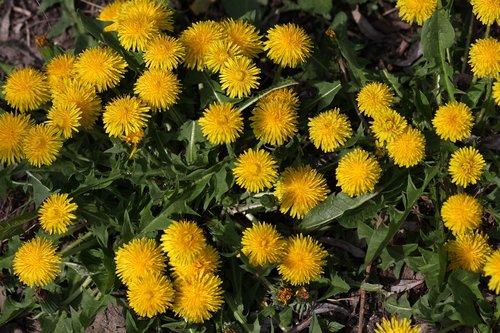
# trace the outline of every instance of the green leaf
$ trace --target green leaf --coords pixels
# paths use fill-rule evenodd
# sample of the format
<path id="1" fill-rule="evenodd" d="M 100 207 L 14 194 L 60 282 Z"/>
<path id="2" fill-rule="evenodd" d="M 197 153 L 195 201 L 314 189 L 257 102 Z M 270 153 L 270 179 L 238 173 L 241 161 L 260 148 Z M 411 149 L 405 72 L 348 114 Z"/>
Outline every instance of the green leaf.
<path id="1" fill-rule="evenodd" d="M 451 47 L 454 43 L 455 37 L 454 29 L 449 19 L 449 15 L 443 10 L 437 10 L 430 19 L 425 22 L 422 28 L 421 37 L 423 53 L 425 58 L 429 61 L 435 64 L 439 64 L 446 49 Z"/>
<path id="2" fill-rule="evenodd" d="M 450 274 L 448 281 L 448 284 L 454 296 L 454 307 L 461 323 L 468 326 L 474 326 L 482 322 L 481 318 L 476 309 L 477 298 L 478 294 L 482 299 L 482 296 L 478 288 L 479 282 L 479 274 L 463 271 L 455 271 Z"/>
<path id="3" fill-rule="evenodd" d="M 259 9 L 259 3 L 255 0 L 241 0 L 237 1 L 231 0 L 222 0 L 222 4 L 224 8 L 224 10 L 230 17 L 235 18 L 240 18 L 249 12 L 253 11 L 257 12 Z"/>
<path id="4" fill-rule="evenodd" d="M 197 121 L 192 120 L 187 122 L 186 122 L 181 126 L 180 131 L 179 139 L 183 140 L 187 142 L 186 153 L 186 161 L 189 166 L 195 163 L 198 149 L 196 144 L 205 141 L 202 134 L 201 129 Z"/>
<path id="5" fill-rule="evenodd" d="M 311 101 L 302 108 L 306 111 L 312 109 L 315 105 L 318 110 L 326 109 L 332 102 L 335 95 L 339 92 L 342 87 L 340 81 L 336 81 L 332 82 L 320 82 L 313 85 L 318 89 L 318 96 Z"/>
<path id="6" fill-rule="evenodd" d="M 316 313 L 313 312 L 312 315 L 312 319 L 311 323 L 309 327 L 309 333 L 321 333 L 323 332 L 319 323 L 318 317 L 317 317 Z"/>
<path id="7" fill-rule="evenodd" d="M 0 223 L 0 240 L 8 239 L 16 235 L 20 234 L 23 230 L 22 226 L 32 220 L 37 216 L 37 211 L 33 211 L 29 212 L 23 214 L 19 216 L 13 217 L 7 220 Z"/>
<path id="8" fill-rule="evenodd" d="M 35 204 L 36 207 L 38 208 L 45 199 L 51 194 L 51 190 L 49 188 L 42 184 L 42 182 L 32 174 L 28 173 L 30 181 L 33 187 L 33 197 Z"/>

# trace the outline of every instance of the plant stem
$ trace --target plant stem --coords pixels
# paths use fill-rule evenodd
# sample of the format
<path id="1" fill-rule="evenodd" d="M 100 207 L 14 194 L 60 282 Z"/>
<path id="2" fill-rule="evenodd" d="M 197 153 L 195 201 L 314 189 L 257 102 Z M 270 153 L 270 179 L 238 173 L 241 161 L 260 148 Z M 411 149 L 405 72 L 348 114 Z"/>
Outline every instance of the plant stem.
<path id="1" fill-rule="evenodd" d="M 474 29 L 475 17 L 475 16 L 471 11 L 470 13 L 470 17 L 469 24 L 465 46 L 464 60 L 462 64 L 461 73 L 464 73 L 467 67 L 468 62 L 467 61 L 469 54 L 470 47 L 473 29 Z"/>
<path id="2" fill-rule="evenodd" d="M 61 251 L 61 255 L 64 256 L 65 254 L 79 245 L 89 238 L 93 236 L 93 232 L 89 231 L 87 233 L 80 237 L 76 240 Z"/>

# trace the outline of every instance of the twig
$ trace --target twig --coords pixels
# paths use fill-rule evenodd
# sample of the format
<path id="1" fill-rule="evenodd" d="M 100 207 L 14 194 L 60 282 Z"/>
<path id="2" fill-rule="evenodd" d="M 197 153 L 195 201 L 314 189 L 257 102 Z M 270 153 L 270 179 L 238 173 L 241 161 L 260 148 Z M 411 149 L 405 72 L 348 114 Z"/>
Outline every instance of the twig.
<path id="1" fill-rule="evenodd" d="M 358 328 L 357 333 L 362 333 L 364 324 L 364 310 L 366 299 L 366 292 L 364 289 L 360 288 L 360 298 L 359 311 Z M 364 282 L 367 282 L 369 278 L 371 270 L 371 264 L 369 264 L 366 268 Z"/>

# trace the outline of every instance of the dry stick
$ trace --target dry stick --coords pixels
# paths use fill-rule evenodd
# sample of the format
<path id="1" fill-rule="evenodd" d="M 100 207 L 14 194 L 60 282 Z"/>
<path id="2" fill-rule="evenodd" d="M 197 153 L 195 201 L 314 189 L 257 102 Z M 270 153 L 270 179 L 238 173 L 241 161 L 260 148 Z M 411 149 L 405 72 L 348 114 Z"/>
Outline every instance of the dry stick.
<path id="1" fill-rule="evenodd" d="M 360 300 L 359 311 L 358 328 L 357 332 L 360 333 L 364 332 L 363 331 L 364 317 L 364 309 L 366 298 L 366 292 L 364 289 L 360 288 Z M 369 264 L 366 268 L 364 282 L 367 282 L 369 278 L 371 270 L 371 264 Z"/>

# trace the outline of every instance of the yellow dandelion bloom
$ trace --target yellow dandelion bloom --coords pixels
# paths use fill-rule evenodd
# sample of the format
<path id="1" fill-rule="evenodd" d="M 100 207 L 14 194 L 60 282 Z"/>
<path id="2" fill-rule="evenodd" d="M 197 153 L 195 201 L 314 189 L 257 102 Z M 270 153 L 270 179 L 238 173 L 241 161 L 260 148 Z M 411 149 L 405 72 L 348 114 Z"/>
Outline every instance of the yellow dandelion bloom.
<path id="1" fill-rule="evenodd" d="M 7 104 L 19 111 L 24 112 L 37 109 L 49 100 L 50 95 L 45 75 L 41 72 L 33 68 L 23 68 L 12 72 L 7 78 L 3 87 L 4 98 Z"/>
<path id="2" fill-rule="evenodd" d="M 47 124 L 57 130 L 58 134 L 62 135 L 65 138 L 71 138 L 74 132 L 78 132 L 78 128 L 80 127 L 80 121 L 82 114 L 81 110 L 77 107 L 74 103 L 68 104 L 57 103 L 52 105 L 48 112 L 47 117 Z"/>
<path id="3" fill-rule="evenodd" d="M 54 92 L 53 105 L 70 105 L 74 104 L 81 112 L 81 117 L 79 121 L 82 127 L 88 129 L 92 128 L 97 120 L 102 111 L 101 100 L 93 87 L 82 83 L 76 80 L 68 80 Z"/>
<path id="4" fill-rule="evenodd" d="M 144 136 L 144 130 L 142 129 L 140 130 L 131 132 L 130 131 L 128 135 L 124 135 L 120 137 L 121 140 L 131 145 L 135 145 L 139 144 L 142 140 Z"/>
<path id="5" fill-rule="evenodd" d="M 422 161 L 425 155 L 425 136 L 417 129 L 408 127 L 405 132 L 395 138 L 387 144 L 388 155 L 394 160 L 394 163 L 400 167 L 404 167 L 408 168 L 417 164 Z"/>
<path id="6" fill-rule="evenodd" d="M 52 92 L 56 90 L 61 88 L 64 84 L 66 80 L 72 78 L 74 71 L 74 63 L 76 59 L 75 55 L 67 54 L 63 54 L 56 56 L 49 61 L 46 66 L 46 73 L 48 81 L 50 87 Z"/>
<path id="7" fill-rule="evenodd" d="M 378 82 L 371 82 L 363 87 L 359 92 L 357 96 L 357 101 L 359 109 L 362 113 L 370 117 L 374 117 L 380 112 L 390 107 L 394 101 L 394 97 L 390 89 L 386 84 Z"/>
<path id="8" fill-rule="evenodd" d="M 475 232 L 468 232 L 456 236 L 456 240 L 451 240 L 446 243 L 445 247 L 448 253 L 448 258 L 450 262 L 449 269 L 453 270 L 460 269 L 464 269 L 473 272 L 481 272 L 486 262 L 487 258 L 491 253 L 491 249 L 488 243 L 488 236 Z"/>
<path id="9" fill-rule="evenodd" d="M 497 81 L 493 84 L 492 91 L 492 96 L 495 102 L 499 107 L 500 105 L 500 82 L 498 81 Z"/>
<path id="10" fill-rule="evenodd" d="M 202 71 L 205 65 L 205 57 L 212 43 L 216 42 L 218 40 L 222 39 L 222 28 L 219 23 L 209 20 L 207 21 L 201 21 L 193 23 L 192 25 L 182 32 L 179 38 L 180 42 L 184 45 L 186 54 L 184 61 L 187 68 Z"/>
<path id="11" fill-rule="evenodd" d="M 500 21 L 500 3 L 496 0 L 471 0 L 470 2 L 472 6 L 472 11 L 480 22 L 486 25 L 492 25 L 496 21 L 498 24 Z"/>
<path id="12" fill-rule="evenodd" d="M 232 17 L 221 22 L 224 34 L 230 41 L 238 46 L 244 56 L 251 58 L 256 57 L 261 51 L 262 53 L 263 45 L 261 38 L 262 38 L 259 33 L 255 26 L 245 21 L 241 20 L 233 20 Z"/>
<path id="13" fill-rule="evenodd" d="M 147 121 L 150 116 L 149 112 L 150 108 L 142 104 L 141 100 L 132 96 L 121 96 L 114 99 L 106 105 L 103 115 L 103 121 L 105 130 L 108 135 L 115 137 L 125 136 L 132 132 L 140 131 L 147 123 Z"/>
<path id="14" fill-rule="evenodd" d="M 300 166 L 296 168 L 290 167 L 284 171 L 275 186 L 275 192 L 280 204 L 280 210 L 283 214 L 288 212 L 292 217 L 299 218 L 303 218 L 306 213 L 324 200 L 329 192 L 324 176 L 309 166 Z"/>
<path id="15" fill-rule="evenodd" d="M 236 140 L 241 134 L 243 130 L 243 118 L 240 111 L 234 108 L 234 106 L 230 103 L 224 102 L 226 103 L 212 103 L 208 108 L 204 110 L 203 115 L 199 120 L 200 127 L 203 135 L 207 138 L 210 143 L 218 145 L 218 144 L 231 143 L 236 141 Z"/>
<path id="16" fill-rule="evenodd" d="M 288 238 L 284 255 L 281 259 L 281 261 L 277 268 L 280 274 L 284 280 L 289 282 L 293 285 L 301 285 L 306 284 L 312 281 L 318 280 L 323 272 L 323 268 L 326 263 L 327 252 L 324 249 L 319 243 L 310 236 L 304 236 L 301 234 Z"/>
<path id="17" fill-rule="evenodd" d="M 493 291 L 498 295 L 500 292 L 500 249 L 497 249 L 488 257 L 483 269 L 484 275 L 490 277 L 490 280 L 488 284 L 489 289 Z"/>
<path id="18" fill-rule="evenodd" d="M 361 195 L 373 191 L 381 175 L 381 169 L 377 160 L 367 152 L 362 149 L 357 148 L 344 156 L 340 161 L 336 170 L 337 186 L 341 187 L 342 191 L 343 192 L 352 197 Z"/>
<path id="19" fill-rule="evenodd" d="M 175 296 L 175 292 L 172 283 L 165 276 L 158 274 L 149 274 L 140 279 L 133 280 L 128 289 L 127 296 L 129 305 L 135 312 L 141 316 L 151 318 L 156 315 L 164 313 L 167 309 L 171 307 Z"/>
<path id="20" fill-rule="evenodd" d="M 243 188 L 251 192 L 259 192 L 266 188 L 271 187 L 277 177 L 277 163 L 267 151 L 260 149 L 256 150 L 249 149 L 239 156 L 235 162 L 235 166 L 233 169 L 233 175 L 234 173 L 236 183 Z"/>
<path id="21" fill-rule="evenodd" d="M 51 165 L 56 159 L 58 154 L 62 147 L 62 139 L 55 129 L 45 124 L 39 124 L 30 128 L 23 141 L 23 150 L 28 162 L 32 165 L 39 167 L 43 165 Z"/>
<path id="22" fill-rule="evenodd" d="M 456 184 L 463 187 L 467 187 L 470 184 L 476 184 L 483 172 L 486 164 L 482 155 L 475 148 L 469 147 L 463 147 L 453 153 L 450 160 L 448 170 L 452 178 L 452 183 Z"/>
<path id="23" fill-rule="evenodd" d="M 390 320 L 386 318 L 382 318 L 381 324 L 377 322 L 374 332 L 377 333 L 420 333 L 422 328 L 418 325 L 412 327 L 409 319 L 405 318 L 399 319 L 396 317 L 392 317 Z"/>
<path id="24" fill-rule="evenodd" d="M 242 98 L 250 95 L 251 89 L 255 89 L 259 87 L 259 78 L 260 70 L 249 58 L 242 56 L 238 56 L 227 60 L 224 65 L 220 69 L 220 78 L 221 88 L 225 90 L 228 96 L 232 98 Z"/>
<path id="25" fill-rule="evenodd" d="M 75 212 L 78 207 L 76 203 L 72 202 L 73 199 L 69 197 L 67 193 L 58 193 L 50 196 L 43 202 L 38 212 L 40 224 L 43 230 L 51 234 L 55 233 L 62 234 L 68 230 L 68 226 L 72 224 L 76 218 Z"/>
<path id="26" fill-rule="evenodd" d="M 464 103 L 455 101 L 445 104 L 438 109 L 432 121 L 434 127 L 439 137 L 444 140 L 449 140 L 453 142 L 464 139 L 470 136 L 474 118 L 471 109 Z"/>
<path id="27" fill-rule="evenodd" d="M 467 194 L 461 193 L 449 197 L 443 204 L 441 210 L 441 216 L 446 227 L 452 231 L 452 233 L 456 235 L 477 229 L 481 225 L 482 211 L 482 207 L 478 200 Z"/>
<path id="28" fill-rule="evenodd" d="M 220 70 L 228 60 L 242 55 L 242 53 L 238 46 L 230 41 L 226 40 L 218 40 L 210 45 L 206 53 L 205 58 L 205 64 L 207 68 L 213 72 L 218 73 Z"/>
<path id="29" fill-rule="evenodd" d="M 290 107 L 288 103 L 285 103 L 279 100 L 267 100 L 266 102 L 258 104 L 253 110 L 250 118 L 253 131 L 256 138 L 268 144 L 279 146 L 294 136 L 298 130 L 297 125 L 298 115 L 296 110 Z"/>
<path id="30" fill-rule="evenodd" d="M 292 23 L 287 23 L 289 24 L 276 25 L 268 30 L 266 35 L 267 39 L 264 43 L 264 49 L 267 53 L 268 58 L 272 60 L 276 64 L 282 67 L 289 67 L 294 68 L 301 64 L 303 64 L 311 54 L 313 46 L 311 39 L 307 34 L 304 29 Z"/>
<path id="31" fill-rule="evenodd" d="M 410 24 L 416 21 L 418 25 L 423 25 L 423 23 L 431 17 L 437 7 L 437 0 L 397 0 L 396 6 L 399 10 L 399 15 L 402 20 Z"/>
<path id="32" fill-rule="evenodd" d="M 474 75 L 479 78 L 490 77 L 497 77 L 500 72 L 500 43 L 497 39 L 490 37 L 482 39 L 477 39 L 474 44 L 471 45 L 469 53 L 469 60 L 468 62 Z"/>
<path id="33" fill-rule="evenodd" d="M 242 247 L 241 251 L 247 256 L 251 265 L 258 266 L 279 262 L 284 253 L 286 243 L 281 235 L 276 229 L 274 225 L 259 222 L 252 225 L 252 227 L 245 229 L 241 240 Z"/>
<path id="34" fill-rule="evenodd" d="M 181 86 L 180 82 L 176 75 L 172 72 L 167 70 L 153 69 L 148 69 L 138 78 L 135 84 L 134 92 L 149 106 L 156 110 L 167 110 L 176 103 L 179 97 Z"/>
<path id="35" fill-rule="evenodd" d="M 168 8 L 164 2 L 155 0 L 132 0 L 126 2 L 122 8 L 120 9 L 120 13 L 118 19 L 118 24 L 123 15 L 132 14 L 136 13 L 148 18 L 152 22 L 157 26 L 159 30 L 173 31 L 173 11 L 169 8 Z"/>
<path id="36" fill-rule="evenodd" d="M 24 243 L 15 254 L 13 261 L 13 268 L 14 272 L 19 278 L 21 282 L 31 287 L 41 287 L 45 286 L 54 280 L 61 269 L 59 265 L 62 262 L 61 257 L 52 241 L 44 238 L 34 238 Z"/>
<path id="37" fill-rule="evenodd" d="M 208 244 L 203 247 L 193 260 L 186 262 L 178 262 L 174 260 L 171 260 L 170 263 L 173 269 L 173 277 L 182 279 L 187 278 L 200 274 L 215 274 L 220 264 L 220 258 L 219 254 L 215 248 Z"/>
<path id="38" fill-rule="evenodd" d="M 101 92 L 117 86 L 122 78 L 123 78 L 126 71 L 127 64 L 123 58 L 117 53 L 111 49 L 106 47 L 96 47 L 92 48 L 89 48 L 80 53 L 74 65 L 76 75 L 82 82 L 96 87 L 97 91 Z"/>
<path id="39" fill-rule="evenodd" d="M 298 97 L 296 92 L 291 88 L 284 87 L 286 88 L 282 88 L 274 90 L 268 94 L 263 96 L 257 103 L 257 107 L 261 107 L 263 105 L 272 101 L 280 102 L 283 106 L 293 110 L 293 111 L 297 111 L 300 105 L 300 101 Z"/>
<path id="40" fill-rule="evenodd" d="M 184 47 L 180 42 L 180 41 L 172 37 L 164 35 L 159 35 L 152 39 L 146 46 L 143 55 L 144 60 L 147 67 L 153 69 L 172 70 L 178 67 L 183 60 L 185 55 L 185 51 Z"/>
<path id="41" fill-rule="evenodd" d="M 370 127 L 376 139 L 381 143 L 388 142 L 404 133 L 408 125 L 406 119 L 397 112 L 389 108 L 387 108 L 378 112 L 375 116 L 373 121 L 371 121 L 371 125 Z"/>
<path id="42" fill-rule="evenodd" d="M 222 281 L 218 276 L 210 274 L 199 274 L 194 276 L 176 280 L 175 283 L 176 295 L 173 310 L 176 314 L 182 317 L 189 322 L 197 323 L 201 323 L 211 318 L 214 312 L 217 312 L 222 306 L 223 302 L 223 291 L 221 287 Z"/>
<path id="43" fill-rule="evenodd" d="M 117 22 L 120 11 L 122 6 L 126 1 L 118 0 L 104 6 L 97 18 L 98 20 L 106 22 L 112 22 L 111 24 L 107 25 L 104 29 L 104 31 L 116 31 L 118 26 Z"/>
<path id="44" fill-rule="evenodd" d="M 161 238 L 161 245 L 164 252 L 166 252 L 170 259 L 178 264 L 187 263 L 195 259 L 197 255 L 201 252 L 206 245 L 206 241 L 202 230 L 194 221 L 182 220 L 173 222 L 168 226 Z"/>
<path id="45" fill-rule="evenodd" d="M 340 114 L 340 110 L 337 108 L 321 113 L 313 118 L 309 118 L 309 135 L 313 144 L 316 148 L 321 149 L 325 152 L 332 152 L 337 148 L 343 145 L 352 135 L 352 131 L 350 123 L 347 116 L 343 114 Z"/>
<path id="46" fill-rule="evenodd" d="M 28 115 L 16 114 L 6 112 L 0 115 L 0 163 L 14 164 L 20 161 L 24 157 L 23 146 L 23 142 L 31 127 L 34 123 Z"/>
<path id="47" fill-rule="evenodd" d="M 116 253 L 115 259 L 116 265 L 116 271 L 117 275 L 124 284 L 129 286 L 135 281 L 140 281 L 146 277 L 152 275 L 154 276 L 162 274 L 165 267 L 165 259 L 160 249 L 157 245 L 155 240 L 143 237 L 141 238 L 135 239 L 120 247 Z"/>

